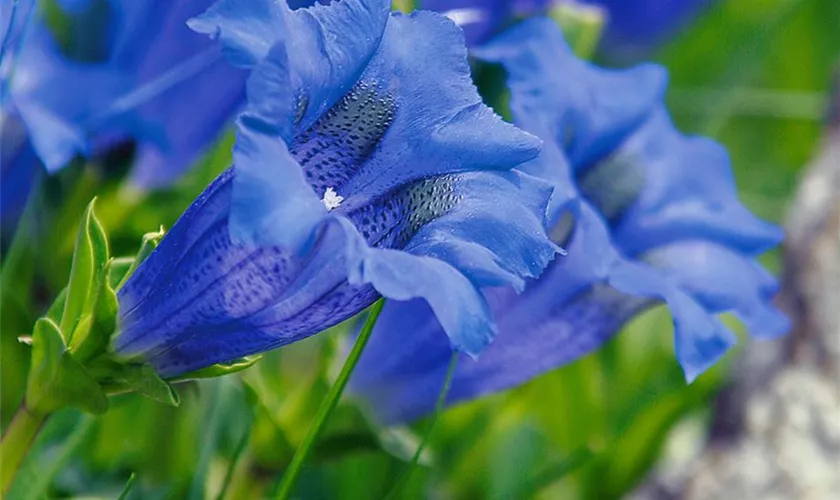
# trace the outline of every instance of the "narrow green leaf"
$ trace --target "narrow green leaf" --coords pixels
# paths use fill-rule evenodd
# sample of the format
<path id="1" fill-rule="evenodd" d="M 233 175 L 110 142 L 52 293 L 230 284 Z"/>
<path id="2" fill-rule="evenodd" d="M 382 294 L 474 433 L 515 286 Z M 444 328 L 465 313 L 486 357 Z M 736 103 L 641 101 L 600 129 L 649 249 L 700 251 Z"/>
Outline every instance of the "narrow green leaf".
<path id="1" fill-rule="evenodd" d="M 94 417 L 82 414 L 70 429 L 62 423 L 62 419 L 53 417 L 47 421 L 42 432 L 33 445 L 31 453 L 27 455 L 8 493 L 7 498 L 18 500 L 39 500 L 50 498 L 49 493 L 55 479 L 70 461 L 80 456 L 81 450 L 94 428 Z M 54 446 L 58 432 L 61 440 L 61 446 Z"/>
<path id="2" fill-rule="evenodd" d="M 67 295 L 67 289 L 63 288 L 59 293 L 53 303 L 48 310 L 46 314 L 46 318 L 50 319 L 57 325 L 61 324 L 61 319 L 65 306 Z"/>
<path id="3" fill-rule="evenodd" d="M 234 473 L 241 457 L 246 449 L 251 435 L 250 424 L 242 434 L 235 449 L 233 454 L 230 459 L 226 473 L 220 490 L 216 496 L 216 500 L 224 500 L 227 494 L 228 489 L 233 479 Z"/>
<path id="4" fill-rule="evenodd" d="M 582 466 L 588 463 L 597 456 L 597 451 L 590 446 L 585 446 L 573 451 L 570 455 L 557 462 L 546 466 L 534 476 L 518 487 L 517 491 L 510 496 L 501 496 L 498 498 L 532 498 L 542 489 L 562 479 Z"/>
<path id="5" fill-rule="evenodd" d="M 406 462 L 411 462 L 421 444 L 421 438 L 414 433 L 410 428 L 399 426 L 391 426 L 375 431 L 377 444 L 385 452 L 397 458 Z M 418 463 L 425 466 L 429 466 L 435 461 L 435 456 L 429 449 L 425 449 L 421 453 L 418 459 Z"/>
<path id="6" fill-rule="evenodd" d="M 208 497 L 206 490 L 211 472 L 211 466 L 218 455 L 224 428 L 229 424 L 230 409 L 235 407 L 242 400 L 238 397 L 242 394 L 237 391 L 237 381 L 232 379 L 219 379 L 207 383 L 212 389 L 212 398 L 206 408 L 206 418 L 201 425 L 204 437 L 201 442 L 201 450 L 193 474 L 189 491 L 185 497 L 189 500 L 203 500 Z"/>
<path id="7" fill-rule="evenodd" d="M 2 361 L 2 396 L 0 400 L 0 422 L 5 424 L 13 413 L 23 394 L 29 366 L 29 348 L 19 343 L 16 339 L 31 331 L 32 326 L 40 311 L 34 299 L 36 268 L 39 245 L 37 239 L 43 200 L 39 189 L 33 189 L 29 196 L 23 213 L 11 241 L 6 237 L 11 227 L 3 226 L 3 244 L 0 249 L 0 318 L 2 329 L 0 336 L 0 349 Z M 44 173 L 38 173 L 33 180 L 33 186 L 39 186 Z"/>
<path id="8" fill-rule="evenodd" d="M 132 473 L 129 478 L 124 487 L 118 499 L 119 500 L 126 500 L 132 489 L 134 485 L 136 478 L 136 474 Z"/>

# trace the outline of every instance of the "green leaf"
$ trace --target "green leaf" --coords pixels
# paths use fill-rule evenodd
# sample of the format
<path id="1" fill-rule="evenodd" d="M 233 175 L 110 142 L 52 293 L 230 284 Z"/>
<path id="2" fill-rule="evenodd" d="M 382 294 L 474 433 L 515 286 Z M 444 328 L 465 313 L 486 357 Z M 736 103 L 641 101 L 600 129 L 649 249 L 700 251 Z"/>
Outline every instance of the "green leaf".
<path id="1" fill-rule="evenodd" d="M 0 351 L 2 355 L 0 374 L 2 381 L 2 397 L 0 397 L 0 425 L 6 424 L 23 396 L 29 364 L 29 348 L 16 339 L 24 333 L 29 333 L 40 309 L 34 300 L 36 278 L 40 273 L 37 262 L 37 257 L 40 246 L 37 238 L 42 209 L 42 197 L 39 189 L 33 189 L 28 198 L 24 212 L 19 221 L 13 237 L 9 240 L 11 226 L 4 225 L 2 241 L 0 248 L 0 312 L 2 327 L 0 331 Z M 32 186 L 39 186 L 44 173 L 35 174 Z"/>
<path id="2" fill-rule="evenodd" d="M 48 310 L 45 316 L 57 324 L 60 324 L 63 311 L 64 310 L 67 296 L 67 289 L 63 288 L 59 293 L 55 300 Z"/>
<path id="3" fill-rule="evenodd" d="M 60 331 L 68 336 L 67 343 L 72 348 L 79 342 L 74 339 L 78 324 L 86 314 L 92 314 L 99 289 L 99 285 L 103 278 L 109 254 L 107 240 L 104 230 L 94 214 L 95 199 L 88 205 L 79 227 L 73 258 L 69 282 L 67 288 L 67 296 L 60 324 Z"/>
<path id="4" fill-rule="evenodd" d="M 223 363 L 217 364 L 185 374 L 169 381 L 174 382 L 199 379 L 212 378 L 218 377 L 242 371 L 249 368 L 262 359 L 263 355 L 257 355 L 240 358 L 228 363 Z"/>
<path id="5" fill-rule="evenodd" d="M 561 460 L 554 462 L 548 462 L 544 467 L 531 477 L 526 479 L 523 483 L 516 485 L 513 491 L 505 495 L 497 495 L 497 498 L 531 498 L 543 488 L 559 481 L 589 462 L 596 457 L 596 451 L 590 446 L 584 446 L 575 450 Z"/>
<path id="6" fill-rule="evenodd" d="M 136 474 L 132 473 L 130 476 L 117 500 L 126 500 L 132 489 L 134 485 L 136 478 Z"/>
<path id="7" fill-rule="evenodd" d="M 99 288 L 94 305 L 94 309 L 90 315 L 86 314 L 80 322 L 76 332 L 73 337 L 77 342 L 71 349 L 75 358 L 80 362 L 85 363 L 106 351 L 116 327 L 116 319 L 118 312 L 118 300 L 115 292 L 111 287 L 108 279 L 102 279 Z M 110 275 L 111 262 L 106 265 L 105 275 Z"/>
<path id="8" fill-rule="evenodd" d="M 40 500 L 51 497 L 50 490 L 57 476 L 74 460 L 84 454 L 84 446 L 94 429 L 94 418 L 83 414 L 74 419 L 68 425 L 66 415 L 56 415 L 47 420 L 42 431 L 36 440 L 18 472 L 6 498 L 18 500 Z M 56 442 L 60 442 L 61 446 L 55 446 Z"/>
<path id="9" fill-rule="evenodd" d="M 33 333 L 32 363 L 26 389 L 26 405 L 32 412 L 44 414 L 66 407 L 71 406 L 90 413 L 101 414 L 107 410 L 108 402 L 98 383 L 83 366 L 70 355 L 58 326 L 49 318 L 41 318 L 36 323 Z"/>

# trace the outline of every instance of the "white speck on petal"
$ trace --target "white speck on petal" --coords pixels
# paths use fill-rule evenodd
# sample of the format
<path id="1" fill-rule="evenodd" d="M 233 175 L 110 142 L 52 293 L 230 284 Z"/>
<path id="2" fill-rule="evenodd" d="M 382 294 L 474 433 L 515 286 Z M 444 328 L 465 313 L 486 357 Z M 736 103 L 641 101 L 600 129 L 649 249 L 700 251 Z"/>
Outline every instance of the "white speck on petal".
<path id="1" fill-rule="evenodd" d="M 486 16 L 486 12 L 480 9 L 475 9 L 466 8 L 462 9 L 455 9 L 444 12 L 443 15 L 447 17 L 460 26 L 478 23 L 483 21 Z"/>
<path id="2" fill-rule="evenodd" d="M 328 211 L 339 207 L 342 202 L 343 202 L 344 198 L 336 193 L 336 191 L 330 186 L 325 192 L 322 201 L 326 207 Z"/>

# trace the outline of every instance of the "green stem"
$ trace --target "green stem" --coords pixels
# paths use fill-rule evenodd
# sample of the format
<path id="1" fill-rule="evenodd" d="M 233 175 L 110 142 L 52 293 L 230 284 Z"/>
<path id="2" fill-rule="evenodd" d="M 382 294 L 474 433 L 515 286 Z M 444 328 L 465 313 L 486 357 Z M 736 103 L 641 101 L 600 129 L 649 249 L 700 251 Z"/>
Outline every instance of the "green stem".
<path id="1" fill-rule="evenodd" d="M 433 416 L 420 443 L 407 468 L 390 491 L 385 498 L 388 500 L 395 498 L 409 480 L 418 463 L 427 443 L 436 424 L 438 417 L 442 413 L 451 384 L 458 358 L 458 352 L 454 351 L 450 360 L 442 388 L 438 395 Z"/>
<path id="2" fill-rule="evenodd" d="M 46 418 L 46 415 L 33 414 L 25 406 L 21 405 L 0 440 L 0 493 L 5 494 L 13 482 L 14 477 L 30 447 Z"/>
<path id="3" fill-rule="evenodd" d="M 359 334 L 351 351 L 342 368 L 336 381 L 320 406 L 315 417 L 315 421 L 301 444 L 297 449 L 288 468 L 283 477 L 279 487 L 278 500 L 284 500 L 289 498 L 295 483 L 310 452 L 322 432 L 329 417 L 336 406 L 363 351 L 369 339 L 384 304 L 384 298 L 374 304 L 362 329 Z"/>

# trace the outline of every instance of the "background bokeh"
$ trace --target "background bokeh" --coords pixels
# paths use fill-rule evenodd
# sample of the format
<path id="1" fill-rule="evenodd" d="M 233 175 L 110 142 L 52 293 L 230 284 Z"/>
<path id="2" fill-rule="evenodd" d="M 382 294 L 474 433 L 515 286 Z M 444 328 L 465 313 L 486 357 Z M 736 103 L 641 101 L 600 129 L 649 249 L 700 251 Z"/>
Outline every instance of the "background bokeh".
<path id="1" fill-rule="evenodd" d="M 631 493 L 672 462 L 701 450 L 715 421 L 717 395 L 731 384 L 733 369 L 750 345 L 745 340 L 724 361 L 688 386 L 673 356 L 670 315 L 660 307 L 638 318 L 601 350 L 516 389 L 448 410 L 438 419 L 430 444 L 399 498 L 618 498 Z M 116 396 L 109 414 L 96 418 L 65 410 L 49 421 L 15 486 L 14 498 L 57 496 L 116 498 L 132 474 L 137 475 L 131 498 L 254 498 L 271 493 L 307 428 L 340 363 L 341 335 L 337 330 L 273 352 L 251 370 L 225 378 L 181 386 L 182 405 L 175 410 L 135 395 Z M 840 59 L 840 6 L 836 0 L 730 0 L 714 3 L 673 38 L 649 56 L 670 69 L 671 83 L 667 100 L 677 125 L 685 132 L 712 136 L 730 149 L 738 188 L 747 206 L 763 218 L 782 223 L 802 169 L 814 154 L 824 129 L 832 71 Z M 138 235 L 171 224 L 197 193 L 230 162 L 231 137 L 226 138 L 175 188 L 144 197 L 121 186 L 120 181 L 131 150 L 121 151 L 103 165 L 77 165 L 44 182 L 43 193 L 53 209 L 29 215 L 35 223 L 31 234 L 6 253 L 2 283 L 2 424 L 6 424 L 20 401 L 28 353 L 15 339 L 30 330 L 40 304 L 47 304 L 66 280 L 77 220 L 92 194 L 99 194 L 98 211 L 111 236 L 115 254 L 134 252 Z M 344 402 L 334 418 L 299 484 L 300 498 L 383 498 L 406 467 L 430 421 L 421 421 L 410 427 L 382 430 L 371 426 L 352 402 Z M 778 251 L 762 259 L 775 272 L 782 272 Z M 627 64 L 601 55 L 604 64 Z M 66 228 L 45 234 L 37 227 Z"/>

